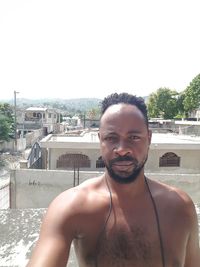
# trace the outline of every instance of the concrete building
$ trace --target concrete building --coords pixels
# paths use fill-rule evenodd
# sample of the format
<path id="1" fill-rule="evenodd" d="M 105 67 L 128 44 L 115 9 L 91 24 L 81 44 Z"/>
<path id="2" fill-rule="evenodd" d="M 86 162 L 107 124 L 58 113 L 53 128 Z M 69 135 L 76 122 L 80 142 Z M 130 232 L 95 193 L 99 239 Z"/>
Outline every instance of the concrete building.
<path id="1" fill-rule="evenodd" d="M 30 107 L 25 110 L 23 116 L 24 114 L 23 121 L 21 115 L 20 118 L 20 122 L 18 118 L 17 129 L 22 132 L 22 131 L 26 132 L 36 130 L 34 129 L 39 129 L 43 128 L 43 129 L 46 134 L 59 132 L 58 131 L 58 125 L 60 122 L 60 113 L 58 113 L 55 109 L 51 109 L 42 107 Z"/>
<path id="2" fill-rule="evenodd" d="M 104 165 L 101 159 L 99 141 L 97 131 L 92 132 L 84 132 L 80 135 L 75 136 L 55 135 L 49 135 L 41 140 L 42 156 L 43 168 L 50 170 L 73 170 L 74 168 L 87 171 L 103 171 Z M 174 173 L 200 173 L 200 137 L 173 134 L 169 133 L 167 134 L 153 133 L 152 138 L 152 142 L 150 148 L 148 160 L 146 166 L 146 171 L 150 172 L 165 173 L 173 172 Z"/>

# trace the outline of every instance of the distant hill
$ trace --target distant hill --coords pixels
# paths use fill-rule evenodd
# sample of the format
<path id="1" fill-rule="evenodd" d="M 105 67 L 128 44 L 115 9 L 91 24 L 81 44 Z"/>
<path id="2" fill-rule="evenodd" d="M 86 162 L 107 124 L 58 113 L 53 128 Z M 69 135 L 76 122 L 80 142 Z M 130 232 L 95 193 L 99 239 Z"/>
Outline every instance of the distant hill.
<path id="1" fill-rule="evenodd" d="M 35 99 L 17 98 L 17 107 L 25 109 L 32 106 L 37 107 L 45 107 L 58 109 L 63 111 L 67 113 L 81 113 L 85 112 L 94 108 L 98 108 L 99 107 L 102 100 L 103 99 L 93 98 L 77 98 L 69 99 L 51 98 Z M 13 106 L 13 99 L 9 99 L 11 100 L 0 100 L 0 103 L 8 103 Z M 146 97 L 143 97 L 146 103 L 148 96 L 144 96 Z"/>
<path id="2" fill-rule="evenodd" d="M 93 108 L 98 108 L 102 99 L 92 98 L 86 98 L 66 99 L 62 99 L 56 98 L 52 99 L 47 98 L 41 99 L 33 99 L 17 98 L 17 107 L 24 108 L 24 109 L 32 106 L 39 107 L 45 107 L 54 108 L 69 112 L 84 112 Z M 8 103 L 13 106 L 13 99 L 11 100 L 0 100 L 1 103 Z"/>

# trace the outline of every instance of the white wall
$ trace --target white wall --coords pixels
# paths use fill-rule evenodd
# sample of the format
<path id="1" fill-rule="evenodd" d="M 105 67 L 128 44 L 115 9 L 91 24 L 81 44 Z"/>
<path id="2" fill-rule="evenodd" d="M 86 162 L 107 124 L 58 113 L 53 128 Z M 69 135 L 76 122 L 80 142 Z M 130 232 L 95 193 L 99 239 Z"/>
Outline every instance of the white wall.
<path id="1" fill-rule="evenodd" d="M 98 149 L 84 149 L 80 148 L 68 149 L 65 148 L 61 149 L 51 148 L 50 150 L 49 148 L 50 158 L 50 164 L 49 169 L 56 169 L 56 165 L 57 161 L 61 155 L 73 153 L 81 154 L 86 155 L 88 156 L 91 162 L 91 168 L 84 168 L 84 170 L 89 171 L 89 170 L 96 171 L 96 161 L 100 156 L 100 150 Z"/>
<path id="2" fill-rule="evenodd" d="M 149 152 L 148 160 L 146 164 L 145 168 L 147 172 L 176 173 L 200 173 L 200 151 L 192 149 L 176 149 L 178 148 L 173 149 L 169 148 L 170 149 L 157 149 L 151 148 Z M 49 149 L 49 166 L 48 166 L 50 170 L 56 169 L 56 163 L 59 157 L 60 156 L 67 153 L 79 153 L 87 155 L 91 161 L 91 166 L 90 170 L 96 171 L 96 161 L 100 156 L 100 149 L 83 149 L 78 147 L 69 149 L 65 148 L 53 148 Z M 180 163 L 180 167 L 159 167 L 159 158 L 163 156 L 166 152 L 172 152 L 176 154 L 181 158 Z M 83 169 L 87 171 L 90 169 Z"/>
<path id="3" fill-rule="evenodd" d="M 191 150 L 177 149 L 171 150 L 173 149 L 151 149 L 149 152 L 148 160 L 145 166 L 145 170 L 148 172 L 170 173 L 187 173 L 196 174 L 200 173 L 200 151 L 198 150 Z M 176 154 L 177 156 L 181 158 L 180 161 L 180 167 L 159 167 L 159 158 L 163 156 L 163 155 L 168 152 L 172 152 Z"/>
<path id="4" fill-rule="evenodd" d="M 55 197 L 60 193 L 73 186 L 73 179 L 74 175 L 73 171 L 40 170 L 21 169 L 17 170 L 13 170 L 11 174 L 11 208 L 46 208 Z M 179 187 L 187 192 L 192 197 L 195 202 L 199 201 L 200 195 L 199 196 L 200 188 L 200 174 L 186 174 L 148 173 L 146 174 L 149 178 L 162 181 L 166 183 L 174 186 Z M 102 175 L 102 172 L 80 172 L 80 182 L 84 181 L 84 180 Z M 76 177 L 77 179 L 77 172 Z"/>
<path id="5" fill-rule="evenodd" d="M 72 187 L 74 183 L 74 172 L 72 171 L 39 170 L 23 169 L 18 169 L 11 172 L 11 208 L 46 208 L 55 197 L 60 193 Z M 80 182 L 82 182 L 86 179 L 101 175 L 103 173 L 87 172 L 80 172 Z M 76 184 L 78 176 L 76 172 Z"/>

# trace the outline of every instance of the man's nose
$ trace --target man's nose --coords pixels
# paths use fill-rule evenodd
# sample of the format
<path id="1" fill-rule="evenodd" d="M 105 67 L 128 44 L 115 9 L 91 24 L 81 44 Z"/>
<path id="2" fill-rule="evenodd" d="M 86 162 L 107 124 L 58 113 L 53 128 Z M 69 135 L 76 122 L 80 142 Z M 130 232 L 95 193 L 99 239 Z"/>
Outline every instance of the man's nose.
<path id="1" fill-rule="evenodd" d="M 122 156 L 123 156 L 131 152 L 131 150 L 127 143 L 125 141 L 121 141 L 117 144 L 116 145 L 114 149 L 114 152 L 119 155 Z"/>

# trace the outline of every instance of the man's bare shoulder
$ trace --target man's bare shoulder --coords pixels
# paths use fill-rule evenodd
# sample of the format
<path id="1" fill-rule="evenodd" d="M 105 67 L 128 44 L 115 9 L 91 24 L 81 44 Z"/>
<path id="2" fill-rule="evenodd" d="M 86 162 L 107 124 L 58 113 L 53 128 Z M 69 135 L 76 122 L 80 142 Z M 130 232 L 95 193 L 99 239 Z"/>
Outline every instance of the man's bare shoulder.
<path id="1" fill-rule="evenodd" d="M 96 216 L 102 212 L 108 205 L 109 198 L 108 197 L 108 193 L 105 189 L 105 183 L 101 176 L 96 178 L 89 179 L 77 186 L 69 189 L 58 195 L 51 203 L 47 211 L 47 218 L 51 218 L 50 220 L 54 222 L 58 220 L 60 225 L 70 225 L 74 229 L 80 229 L 80 224 L 84 227 L 84 220 L 87 225 L 88 218 L 91 217 Z"/>
<path id="2" fill-rule="evenodd" d="M 184 202 L 191 201 L 191 199 L 189 195 L 184 191 L 181 189 L 177 187 L 166 184 L 166 183 L 154 180 L 148 179 L 149 183 L 153 190 L 156 194 L 161 195 L 165 198 L 169 200 L 170 200 L 171 197 L 173 202 L 175 199 L 173 198 L 177 198 Z"/>
<path id="3" fill-rule="evenodd" d="M 176 212 L 179 210 L 183 212 L 188 215 L 194 212 L 194 204 L 191 198 L 186 192 L 179 188 L 160 182 L 153 180 L 149 180 L 149 183 L 153 193 L 155 200 L 159 203 L 163 203 L 164 207 L 169 209 L 170 207 L 171 211 L 176 210 Z"/>
<path id="4" fill-rule="evenodd" d="M 79 185 L 66 190 L 60 194 L 54 199 L 50 205 L 50 208 L 52 205 L 57 207 L 58 208 L 69 209 L 73 208 L 73 211 L 76 212 L 76 210 L 80 208 L 83 209 L 83 203 L 85 204 L 84 206 L 94 197 L 98 195 L 100 198 L 103 193 L 103 184 L 102 186 L 103 181 L 102 177 L 98 177 L 96 178 L 92 178 L 85 181 Z"/>

